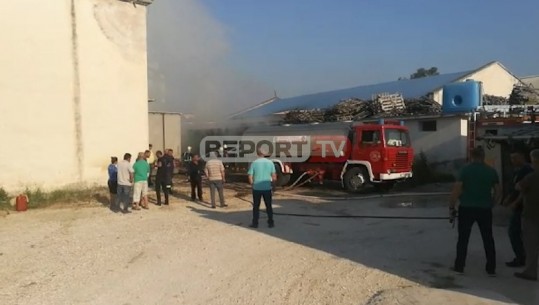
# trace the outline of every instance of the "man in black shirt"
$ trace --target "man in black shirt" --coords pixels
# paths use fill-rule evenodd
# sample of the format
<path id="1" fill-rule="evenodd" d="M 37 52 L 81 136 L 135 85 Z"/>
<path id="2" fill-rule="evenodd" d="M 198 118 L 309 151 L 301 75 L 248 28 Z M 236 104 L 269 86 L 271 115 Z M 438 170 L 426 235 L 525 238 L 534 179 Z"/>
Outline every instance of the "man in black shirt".
<path id="1" fill-rule="evenodd" d="M 157 170 L 155 186 L 156 192 L 157 201 L 157 205 L 161 205 L 161 188 L 163 191 L 165 196 L 165 200 L 164 204 L 169 206 L 169 195 L 172 185 L 172 180 L 174 164 L 174 159 L 170 150 L 167 150 L 165 155 L 161 156 L 161 152 L 158 152 Z"/>
<path id="2" fill-rule="evenodd" d="M 191 162 L 189 163 L 188 172 L 190 182 L 191 186 L 191 200 L 194 201 L 196 200 L 197 196 L 200 201 L 203 201 L 202 194 L 202 173 L 204 169 L 200 161 L 200 157 L 198 155 L 194 155 Z M 196 194 L 195 192 L 196 189 Z"/>
<path id="3" fill-rule="evenodd" d="M 523 208 L 523 203 L 519 193 L 515 188 L 516 184 L 520 182 L 523 178 L 533 171 L 533 169 L 530 165 L 526 163 L 525 153 L 522 151 L 514 151 L 511 155 L 511 161 L 514 167 L 514 171 L 510 194 L 504 201 L 504 205 L 508 206 L 512 209 L 512 213 L 508 232 L 512 247 L 516 257 L 512 261 L 505 263 L 509 267 L 521 267 L 525 265 L 525 250 L 523 244 L 522 235 L 521 220 Z"/>

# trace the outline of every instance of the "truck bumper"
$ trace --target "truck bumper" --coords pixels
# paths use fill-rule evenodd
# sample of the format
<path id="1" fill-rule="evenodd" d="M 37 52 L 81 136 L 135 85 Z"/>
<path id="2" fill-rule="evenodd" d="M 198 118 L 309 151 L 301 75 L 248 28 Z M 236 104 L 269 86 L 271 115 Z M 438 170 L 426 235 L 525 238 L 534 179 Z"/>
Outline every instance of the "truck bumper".
<path id="1" fill-rule="evenodd" d="M 412 172 L 403 172 L 401 173 L 394 173 L 386 174 L 388 173 L 382 174 L 380 174 L 380 180 L 384 181 L 385 180 L 397 180 L 410 178 L 413 176 Z"/>

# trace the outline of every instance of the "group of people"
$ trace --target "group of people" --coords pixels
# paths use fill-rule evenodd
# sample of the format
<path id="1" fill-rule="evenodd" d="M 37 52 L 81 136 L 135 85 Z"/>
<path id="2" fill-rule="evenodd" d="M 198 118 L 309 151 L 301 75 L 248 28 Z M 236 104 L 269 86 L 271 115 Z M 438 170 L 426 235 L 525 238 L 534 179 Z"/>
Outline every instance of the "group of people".
<path id="1" fill-rule="evenodd" d="M 161 206 L 161 190 L 164 194 L 164 205 L 169 205 L 169 196 L 171 192 L 174 163 L 173 150 L 167 149 L 164 154 L 160 150 L 153 155 L 151 143 L 148 150 L 139 153 L 135 163 L 131 164 L 131 154 L 125 153 L 122 161 L 118 162 L 118 157 L 111 157 L 111 163 L 108 168 L 108 185 L 111 196 L 110 201 L 110 209 L 115 212 L 130 213 L 129 207 L 133 210 L 148 209 L 148 189 L 151 184 L 155 185 L 157 205 Z M 224 196 L 225 170 L 224 164 L 218 157 L 217 152 L 212 152 L 208 161 L 203 164 L 199 155 L 193 155 L 187 169 L 191 188 L 191 201 L 203 200 L 202 175 L 206 175 L 210 189 L 211 208 L 216 209 L 216 194 L 218 192 L 220 207 L 227 207 Z M 249 182 L 252 186 L 253 204 L 253 216 L 250 227 L 257 229 L 258 225 L 260 204 L 263 198 L 268 216 L 268 227 L 274 227 L 272 203 L 273 183 L 276 179 L 276 171 L 273 162 L 265 158 L 264 150 L 258 150 L 258 159 L 251 163 L 248 173 Z M 152 169 L 156 169 L 155 181 L 152 181 Z"/>
<path id="2" fill-rule="evenodd" d="M 148 192 L 149 186 L 152 182 L 152 171 L 156 168 L 155 183 L 154 181 L 157 199 L 157 205 L 161 205 L 161 191 L 163 191 L 165 199 L 164 204 L 169 205 L 169 195 L 171 190 L 174 165 L 173 151 L 168 148 L 164 153 L 158 150 L 154 156 L 151 143 L 149 149 L 144 152 L 139 153 L 134 164 L 131 163 L 132 155 L 129 153 L 125 153 L 122 161 L 118 162 L 118 157 L 111 157 L 111 163 L 108 167 L 108 184 L 110 195 L 110 209 L 115 212 L 129 213 L 133 210 L 148 209 Z"/>
<path id="3" fill-rule="evenodd" d="M 274 227 L 272 203 L 273 183 L 276 179 L 276 171 L 273 162 L 265 158 L 265 151 L 259 150 L 257 159 L 251 163 L 248 173 L 249 181 L 252 187 L 253 205 L 253 215 L 250 227 L 257 228 L 258 226 L 260 205 L 263 198 L 268 218 L 268 227 Z M 199 155 L 193 155 L 192 160 L 188 168 L 188 174 L 191 187 L 191 200 L 196 201 L 198 196 L 198 200 L 203 201 L 202 193 L 202 177 L 203 173 L 207 177 L 210 190 L 211 204 L 211 208 L 216 208 L 216 191 L 219 195 L 220 207 L 226 207 L 224 194 L 225 172 L 225 168 L 223 162 L 219 160 L 216 152 L 212 152 L 208 161 L 203 166 Z"/>
<path id="4" fill-rule="evenodd" d="M 485 154 L 483 148 L 476 148 L 471 153 L 472 162 L 461 170 L 450 199 L 450 211 L 452 215 L 456 212 L 458 200 L 458 231 L 457 254 L 453 270 L 461 275 L 464 271 L 468 244 L 473 224 L 477 222 L 481 235 L 487 260 L 485 270 L 489 276 L 496 276 L 496 252 L 492 229 L 493 216 L 492 211 L 495 204 L 502 204 L 511 208 L 512 214 L 509 229 L 509 236 L 515 256 L 513 260 L 506 263 L 507 267 L 524 268 L 523 272 L 516 272 L 514 276 L 526 280 L 537 281 L 539 252 L 539 148 L 530 152 L 531 165 L 526 162 L 526 155 L 524 151 L 515 150 L 511 155 L 511 160 L 515 170 L 510 194 L 502 201 L 502 190 L 497 172 L 485 163 Z"/>

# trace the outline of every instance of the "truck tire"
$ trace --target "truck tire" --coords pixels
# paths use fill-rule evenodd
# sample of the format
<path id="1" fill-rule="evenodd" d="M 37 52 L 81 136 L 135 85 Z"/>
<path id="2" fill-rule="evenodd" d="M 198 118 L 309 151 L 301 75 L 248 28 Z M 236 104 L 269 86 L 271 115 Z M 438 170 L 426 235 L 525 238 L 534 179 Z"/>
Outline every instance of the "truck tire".
<path id="1" fill-rule="evenodd" d="M 286 185 L 290 182 L 291 176 L 290 174 L 283 174 L 279 164 L 275 164 L 277 179 L 275 185 L 281 187 Z"/>
<path id="2" fill-rule="evenodd" d="M 365 170 L 360 167 L 350 167 L 345 173 L 343 177 L 343 183 L 346 190 L 351 192 L 355 192 L 360 190 L 367 184 L 369 180 Z"/>

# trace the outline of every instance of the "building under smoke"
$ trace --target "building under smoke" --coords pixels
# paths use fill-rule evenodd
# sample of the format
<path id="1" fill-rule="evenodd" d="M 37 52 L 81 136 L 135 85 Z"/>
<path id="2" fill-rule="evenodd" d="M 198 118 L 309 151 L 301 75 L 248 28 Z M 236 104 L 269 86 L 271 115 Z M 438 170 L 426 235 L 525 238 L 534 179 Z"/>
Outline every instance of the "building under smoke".
<path id="1" fill-rule="evenodd" d="M 148 147 L 148 103 L 146 33 L 146 6 L 153 1 L 147 0 L 126 1 L 114 0 L 76 0 L 54 1 L 26 0 L 4 2 L 0 11 L 0 31 L 3 41 L 1 62 L 0 91 L 3 101 L 0 105 L 0 138 L 4 147 L 0 152 L 0 187 L 13 191 L 27 187 L 55 188 L 72 184 L 83 184 L 102 183 L 107 179 L 106 168 L 112 155 L 120 157 L 126 152 L 135 153 Z"/>

